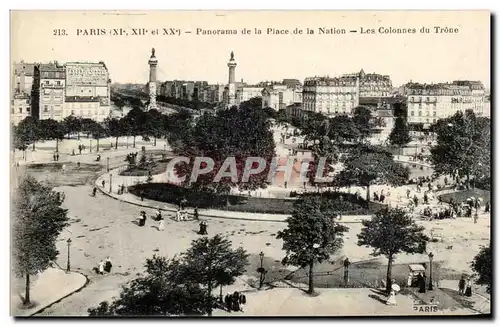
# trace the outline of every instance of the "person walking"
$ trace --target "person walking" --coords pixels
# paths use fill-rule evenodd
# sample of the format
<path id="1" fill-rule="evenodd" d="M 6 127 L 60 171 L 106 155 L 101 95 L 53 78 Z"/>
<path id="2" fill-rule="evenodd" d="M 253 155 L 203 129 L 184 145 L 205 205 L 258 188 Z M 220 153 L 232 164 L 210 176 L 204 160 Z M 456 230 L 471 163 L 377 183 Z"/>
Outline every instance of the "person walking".
<path id="1" fill-rule="evenodd" d="M 165 228 L 164 223 L 164 219 L 162 218 L 160 218 L 159 223 L 158 229 L 159 231 L 163 231 Z"/>
<path id="2" fill-rule="evenodd" d="M 59 161 L 59 153 L 56 153 L 56 161 Z"/>
<path id="3" fill-rule="evenodd" d="M 406 194 L 406 195 L 409 200 L 410 196 L 410 189 L 407 189 Z"/>
<path id="4" fill-rule="evenodd" d="M 105 261 L 104 266 L 104 270 L 108 273 L 112 272 L 111 271 L 112 265 L 110 257 L 108 256 Z"/>
<path id="5" fill-rule="evenodd" d="M 459 288 L 459 293 L 460 295 L 464 295 L 464 294 L 466 283 L 464 276 L 462 274 L 461 280 L 460 278 L 458 286 Z"/>
<path id="6" fill-rule="evenodd" d="M 194 218 L 197 222 L 199 220 L 199 216 L 198 209 L 196 208 L 195 207 L 194 212 L 193 216 L 194 214 Z"/>
<path id="7" fill-rule="evenodd" d="M 98 265 L 98 269 L 97 267 L 98 273 L 98 274 L 102 274 L 100 275 L 104 274 L 104 268 L 105 264 L 103 260 L 102 259 Z"/>
<path id="8" fill-rule="evenodd" d="M 105 186 L 105 180 L 102 180 L 101 184 L 103 189 Z"/>
<path id="9" fill-rule="evenodd" d="M 96 197 L 97 187 L 94 186 L 92 192 L 93 197 Z"/>
<path id="10" fill-rule="evenodd" d="M 146 216 L 145 212 L 143 211 L 141 211 L 139 218 L 139 226 L 141 227 L 145 226 Z"/>
<path id="11" fill-rule="evenodd" d="M 178 223 L 181 219 L 181 215 L 180 208 L 178 208 L 176 212 L 176 217 L 175 219 Z"/>
<path id="12" fill-rule="evenodd" d="M 243 313 L 244 310 L 244 307 L 246 303 L 246 296 L 244 294 L 240 294 L 239 299 L 240 309 Z"/>
<path id="13" fill-rule="evenodd" d="M 465 296 L 470 297 L 472 296 L 472 287 L 471 289 L 472 285 L 471 279 L 470 277 L 467 279 L 465 291 Z"/>

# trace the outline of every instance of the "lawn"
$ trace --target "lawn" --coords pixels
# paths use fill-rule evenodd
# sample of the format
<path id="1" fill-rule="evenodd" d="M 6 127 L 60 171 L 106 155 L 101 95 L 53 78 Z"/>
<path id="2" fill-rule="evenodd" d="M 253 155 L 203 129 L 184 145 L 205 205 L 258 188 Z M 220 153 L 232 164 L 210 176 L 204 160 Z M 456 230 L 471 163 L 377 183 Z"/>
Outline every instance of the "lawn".
<path id="1" fill-rule="evenodd" d="M 296 199 L 270 198 L 251 197 L 232 195 L 221 195 L 190 190 L 190 189 L 167 183 L 147 183 L 129 187 L 129 192 L 139 196 L 142 191 L 144 197 L 152 200 L 174 204 L 179 204 L 182 199 L 185 198 L 188 206 L 209 209 L 218 209 L 232 211 L 237 211 L 255 213 L 280 214 L 291 214 Z M 330 192 L 332 193 L 322 193 L 321 196 L 327 197 L 332 200 L 336 211 L 344 215 L 368 215 L 381 208 L 382 204 L 374 202 L 370 204 L 370 208 L 366 208 L 366 202 L 362 199 L 356 199 L 354 194 Z"/>
<path id="2" fill-rule="evenodd" d="M 460 203 L 464 202 L 467 198 L 472 197 L 479 197 L 483 199 L 483 204 L 487 203 L 485 202 L 491 200 L 491 195 L 490 191 L 480 189 L 476 188 L 477 189 L 472 189 L 463 191 L 459 191 L 452 193 L 450 193 L 439 196 L 443 202 L 445 202 L 449 203 L 452 198 L 456 203 Z"/>
<path id="3" fill-rule="evenodd" d="M 168 162 L 167 160 L 158 160 L 151 164 L 149 164 L 145 166 L 139 166 L 139 165 L 131 167 L 121 172 L 120 175 L 125 176 L 148 176 L 151 171 L 151 175 L 155 175 L 160 174 L 165 172 L 167 168 Z"/>
<path id="4" fill-rule="evenodd" d="M 46 163 L 44 164 L 32 164 L 22 167 L 24 166 L 19 167 L 18 170 L 13 170 L 13 175 L 22 175 L 27 174 L 32 176 L 39 181 L 52 187 L 63 186 L 73 186 L 91 184 L 96 180 L 98 172 L 103 171 L 104 167 L 100 164 L 89 164 L 81 163 L 79 168 L 76 163 Z M 65 171 L 61 168 L 65 164 Z"/>

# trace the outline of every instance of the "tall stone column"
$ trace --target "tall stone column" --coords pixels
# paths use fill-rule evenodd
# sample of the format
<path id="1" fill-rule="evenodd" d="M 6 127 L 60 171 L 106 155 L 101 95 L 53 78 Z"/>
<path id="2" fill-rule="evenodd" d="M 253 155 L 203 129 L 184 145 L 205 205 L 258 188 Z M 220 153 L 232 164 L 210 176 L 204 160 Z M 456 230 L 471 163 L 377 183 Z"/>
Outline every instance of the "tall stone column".
<path id="1" fill-rule="evenodd" d="M 157 88 L 156 72 L 158 61 L 155 56 L 155 50 L 153 47 L 151 56 L 148 62 L 150 69 L 148 88 L 149 90 L 149 105 L 147 109 L 157 109 L 156 98 L 156 86 Z"/>
<path id="2" fill-rule="evenodd" d="M 237 65 L 234 58 L 234 52 L 231 52 L 231 56 L 229 61 L 227 65 L 229 69 L 228 90 L 228 106 L 231 106 L 235 104 L 236 100 L 236 94 L 235 73 L 235 69 Z"/>

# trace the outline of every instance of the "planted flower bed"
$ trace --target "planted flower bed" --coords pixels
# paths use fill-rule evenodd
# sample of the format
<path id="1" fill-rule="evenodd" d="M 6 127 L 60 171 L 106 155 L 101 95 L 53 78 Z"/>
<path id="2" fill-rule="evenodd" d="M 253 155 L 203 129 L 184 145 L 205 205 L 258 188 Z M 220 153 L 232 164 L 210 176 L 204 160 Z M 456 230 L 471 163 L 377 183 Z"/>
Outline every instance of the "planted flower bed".
<path id="1" fill-rule="evenodd" d="M 293 205 L 296 199 L 267 198 L 230 195 L 222 195 L 196 191 L 190 189 L 167 183 L 150 183 L 146 184 L 140 184 L 129 187 L 129 192 L 139 196 L 142 194 L 145 198 L 161 202 L 173 204 L 179 204 L 181 200 L 185 198 L 189 207 L 196 207 L 206 209 L 216 209 L 256 213 L 281 214 L 291 214 L 293 210 Z M 330 199 L 335 210 L 344 215 L 369 215 L 381 208 L 383 205 L 379 203 L 371 202 L 369 209 L 363 199 L 358 199 L 352 194 L 332 192 L 325 192 L 320 195 Z"/>

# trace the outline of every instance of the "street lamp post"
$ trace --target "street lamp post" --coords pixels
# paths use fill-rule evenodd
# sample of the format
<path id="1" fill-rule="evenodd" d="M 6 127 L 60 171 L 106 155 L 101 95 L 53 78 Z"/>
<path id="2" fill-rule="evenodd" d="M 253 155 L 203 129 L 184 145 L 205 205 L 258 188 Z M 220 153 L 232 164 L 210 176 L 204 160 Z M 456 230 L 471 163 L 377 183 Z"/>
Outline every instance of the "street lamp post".
<path id="1" fill-rule="evenodd" d="M 431 291 L 433 290 L 432 271 L 432 267 L 433 259 L 434 256 L 432 252 L 431 251 L 428 255 L 430 261 L 429 278 L 429 283 L 428 290 Z"/>
<path id="2" fill-rule="evenodd" d="M 260 273 L 259 286 L 259 291 L 262 287 L 265 279 L 265 275 L 267 272 L 263 267 L 264 252 L 263 254 L 262 250 L 259 255 L 260 259 L 260 267 L 256 270 Z"/>
<path id="3" fill-rule="evenodd" d="M 68 238 L 67 241 L 67 267 L 66 272 L 70 272 L 71 267 L 70 262 L 70 246 L 72 241 L 71 238 Z"/>

